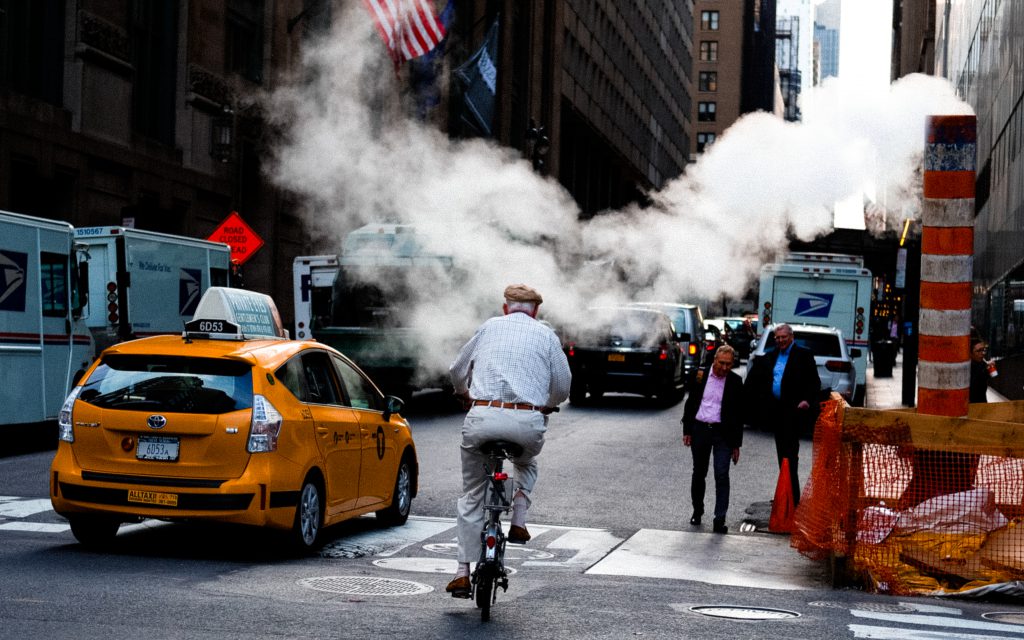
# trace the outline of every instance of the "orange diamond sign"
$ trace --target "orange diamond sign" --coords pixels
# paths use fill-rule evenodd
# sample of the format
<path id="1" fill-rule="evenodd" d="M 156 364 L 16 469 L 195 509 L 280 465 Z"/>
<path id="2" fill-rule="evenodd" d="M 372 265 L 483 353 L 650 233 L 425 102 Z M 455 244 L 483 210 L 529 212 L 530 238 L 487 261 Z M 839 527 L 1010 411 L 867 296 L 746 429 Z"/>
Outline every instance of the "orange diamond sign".
<path id="1" fill-rule="evenodd" d="M 264 243 L 263 239 L 251 228 L 244 221 L 236 211 L 232 211 L 216 230 L 207 239 L 211 241 L 227 243 L 231 248 L 231 259 L 240 265 L 245 263 Z"/>

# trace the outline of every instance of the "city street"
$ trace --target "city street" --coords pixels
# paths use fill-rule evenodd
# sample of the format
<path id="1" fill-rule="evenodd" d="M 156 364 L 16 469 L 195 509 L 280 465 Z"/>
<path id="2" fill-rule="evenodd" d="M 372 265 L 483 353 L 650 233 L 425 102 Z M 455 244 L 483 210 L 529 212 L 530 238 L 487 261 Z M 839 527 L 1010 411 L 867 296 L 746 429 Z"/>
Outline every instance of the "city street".
<path id="1" fill-rule="evenodd" d="M 47 480 L 50 450 L 0 458 L 0 638 L 360 638 L 374 636 L 432 638 L 503 636 L 521 638 L 725 637 L 734 638 L 1024 638 L 1024 616 L 1024 606 L 964 600 L 884 597 L 829 585 L 823 565 L 806 559 L 789 547 L 788 537 L 742 526 L 772 498 L 776 477 L 774 446 L 770 434 L 748 430 L 739 464 L 732 469 L 733 498 L 725 537 L 688 525 L 690 459 L 680 440 L 681 405 L 658 408 L 639 396 L 613 395 L 590 407 L 567 406 L 551 420 L 529 524 L 534 540 L 507 553 L 513 572 L 507 593 L 500 593 L 489 623 L 483 623 L 473 603 L 450 598 L 443 590 L 454 569 L 454 505 L 458 492 L 458 438 L 461 418 L 439 393 L 415 395 L 407 413 L 413 425 L 421 463 L 420 490 L 407 525 L 383 530 L 367 517 L 328 530 L 325 544 L 317 556 L 296 559 L 280 553 L 277 537 L 246 528 L 148 522 L 123 527 L 112 552 L 89 552 L 78 546 L 63 519 L 48 509 Z M 874 380 L 868 403 L 898 388 L 900 377 Z M 810 440 L 802 442 L 802 476 L 810 469 Z M 982 615 L 1003 612 L 991 620 Z"/>

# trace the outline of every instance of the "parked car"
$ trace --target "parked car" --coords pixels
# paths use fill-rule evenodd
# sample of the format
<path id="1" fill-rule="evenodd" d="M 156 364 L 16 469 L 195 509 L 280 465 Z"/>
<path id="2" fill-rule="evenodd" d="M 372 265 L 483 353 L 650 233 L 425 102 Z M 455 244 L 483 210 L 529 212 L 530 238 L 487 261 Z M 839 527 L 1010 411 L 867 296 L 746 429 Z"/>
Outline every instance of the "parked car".
<path id="1" fill-rule="evenodd" d="M 855 360 L 860 354 L 858 349 L 849 349 L 842 333 L 838 328 L 813 325 L 791 324 L 795 343 L 810 350 L 814 355 L 821 383 L 822 399 L 826 398 L 831 391 L 838 392 L 849 404 L 856 397 L 857 383 Z M 757 358 L 762 357 L 775 346 L 774 333 L 775 325 L 770 325 L 763 333 L 755 349 L 751 354 L 748 371 L 752 369 Z"/>
<path id="2" fill-rule="evenodd" d="M 704 334 L 705 338 L 704 359 L 703 364 L 707 364 L 711 362 L 717 349 L 724 344 L 726 344 L 723 334 L 719 328 L 713 324 L 707 323 Z"/>
<path id="3" fill-rule="evenodd" d="M 703 315 L 699 305 L 680 303 L 642 302 L 637 302 L 627 305 L 634 308 L 651 309 L 665 313 L 671 318 L 676 334 L 676 339 L 681 345 L 683 349 L 683 365 L 686 383 L 690 384 L 695 378 L 697 372 L 704 362 L 706 352 L 705 335 L 705 325 Z"/>
<path id="4" fill-rule="evenodd" d="M 595 400 L 606 392 L 624 392 L 656 397 L 667 404 L 678 403 L 685 385 L 684 355 L 682 346 L 676 338 L 676 330 L 668 315 L 651 309 L 627 308 L 591 308 L 586 315 L 567 331 L 565 349 L 572 373 L 570 402 L 577 404 L 584 402 L 588 395 Z"/>
<path id="5" fill-rule="evenodd" d="M 386 524 L 404 524 L 417 491 L 417 457 L 408 422 L 399 415 L 401 400 L 384 396 L 360 369 L 335 349 L 313 341 L 288 340 L 273 300 L 259 293 L 211 286 L 182 335 L 163 335 L 122 343 L 106 349 L 66 399 L 58 420 L 59 442 L 50 472 L 50 496 L 55 511 L 68 519 L 74 536 L 84 545 L 105 545 L 114 539 L 121 524 L 145 519 L 218 521 L 259 526 L 287 531 L 294 548 L 313 549 L 324 526 L 371 512 Z"/>
<path id="6" fill-rule="evenodd" d="M 709 323 L 713 323 L 721 329 L 725 342 L 735 349 L 740 359 L 748 359 L 754 343 L 757 337 L 758 320 L 744 317 L 720 317 L 708 320 Z"/>

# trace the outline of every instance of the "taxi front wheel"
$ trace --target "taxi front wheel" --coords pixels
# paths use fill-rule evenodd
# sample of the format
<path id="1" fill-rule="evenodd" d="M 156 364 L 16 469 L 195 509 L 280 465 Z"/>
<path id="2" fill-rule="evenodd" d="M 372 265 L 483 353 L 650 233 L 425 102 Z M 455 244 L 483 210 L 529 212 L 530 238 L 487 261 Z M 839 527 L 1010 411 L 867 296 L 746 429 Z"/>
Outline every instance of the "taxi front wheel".
<path id="1" fill-rule="evenodd" d="M 115 537 L 120 526 L 120 521 L 106 516 L 92 515 L 79 515 L 69 517 L 70 528 L 75 538 L 83 545 L 89 547 L 102 547 L 111 543 Z"/>
<path id="2" fill-rule="evenodd" d="M 296 511 L 291 537 L 294 547 L 300 551 L 309 551 L 317 544 L 323 521 L 323 509 L 322 490 L 314 478 L 310 477 L 304 481 Z"/>

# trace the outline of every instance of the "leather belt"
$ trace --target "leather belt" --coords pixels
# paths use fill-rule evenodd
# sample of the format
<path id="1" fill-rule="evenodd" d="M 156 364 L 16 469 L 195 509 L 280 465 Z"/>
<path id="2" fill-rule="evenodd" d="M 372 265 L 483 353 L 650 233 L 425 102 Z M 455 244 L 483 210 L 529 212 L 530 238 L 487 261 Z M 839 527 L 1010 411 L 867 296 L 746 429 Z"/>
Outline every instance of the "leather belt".
<path id="1" fill-rule="evenodd" d="M 542 408 L 526 403 L 511 403 L 494 400 L 473 400 L 472 404 L 476 406 L 487 406 L 508 409 L 527 410 L 540 411 Z"/>

